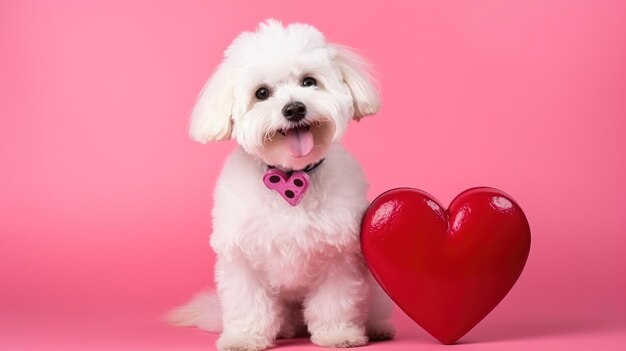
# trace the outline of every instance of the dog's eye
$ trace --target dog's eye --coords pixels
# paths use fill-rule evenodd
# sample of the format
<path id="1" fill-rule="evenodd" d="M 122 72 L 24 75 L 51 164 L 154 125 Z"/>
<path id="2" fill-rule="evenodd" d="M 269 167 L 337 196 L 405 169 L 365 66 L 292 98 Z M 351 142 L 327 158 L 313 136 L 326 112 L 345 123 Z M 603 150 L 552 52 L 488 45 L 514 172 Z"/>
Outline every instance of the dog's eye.
<path id="1" fill-rule="evenodd" d="M 256 98 L 260 100 L 266 100 L 270 95 L 270 91 L 265 87 L 260 87 L 255 93 Z"/>
<path id="2" fill-rule="evenodd" d="M 310 77 L 305 77 L 302 82 L 302 86 L 305 87 L 316 86 L 316 81 L 314 78 Z"/>

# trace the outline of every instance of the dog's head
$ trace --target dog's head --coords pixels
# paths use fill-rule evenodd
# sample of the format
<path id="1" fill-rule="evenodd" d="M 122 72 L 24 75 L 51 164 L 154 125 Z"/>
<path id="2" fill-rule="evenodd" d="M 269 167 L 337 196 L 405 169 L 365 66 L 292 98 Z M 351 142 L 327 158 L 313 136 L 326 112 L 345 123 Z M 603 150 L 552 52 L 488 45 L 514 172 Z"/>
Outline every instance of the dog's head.
<path id="1" fill-rule="evenodd" d="M 202 90 L 192 113 L 190 134 L 193 139 L 202 143 L 233 138 L 250 154 L 259 157 L 268 164 L 290 169 L 300 169 L 323 158 L 333 142 L 339 141 L 351 119 L 356 119 L 376 113 L 380 105 L 378 91 L 368 73 L 366 64 L 359 56 L 344 47 L 327 43 L 322 33 L 310 25 L 294 24 L 285 27 L 279 21 L 269 20 L 261 24 L 256 32 L 244 32 L 237 37 L 225 52 L 224 59 Z"/>

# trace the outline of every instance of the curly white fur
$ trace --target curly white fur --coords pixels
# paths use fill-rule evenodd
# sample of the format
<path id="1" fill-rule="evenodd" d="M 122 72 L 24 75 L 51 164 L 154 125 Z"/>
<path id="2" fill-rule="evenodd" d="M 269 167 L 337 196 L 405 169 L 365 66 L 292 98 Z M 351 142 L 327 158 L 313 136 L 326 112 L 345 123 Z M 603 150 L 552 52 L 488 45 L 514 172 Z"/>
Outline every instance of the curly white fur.
<path id="1" fill-rule="evenodd" d="M 391 303 L 369 274 L 360 251 L 359 237 L 361 217 L 369 204 L 366 197 L 367 183 L 360 166 L 338 143 L 351 119 L 357 119 L 376 112 L 379 106 L 378 92 L 367 72 L 365 62 L 346 48 L 327 43 L 320 32 L 305 23 L 286 26 L 269 19 L 255 32 L 244 32 L 227 48 L 224 60 L 202 91 L 193 112 L 190 133 L 195 140 L 202 142 L 235 138 L 240 145 L 227 160 L 215 188 L 211 245 L 217 254 L 216 272 L 217 293 L 205 292 L 170 314 L 170 321 L 177 325 L 191 326 L 222 333 L 217 343 L 219 350 L 261 350 L 272 346 L 276 337 L 293 337 L 309 332 L 313 343 L 326 347 L 347 347 L 364 345 L 369 339 L 387 339 L 393 337 L 394 329 L 390 322 Z M 262 179 L 269 163 L 287 170 L 300 169 L 323 158 L 325 162 L 309 174 L 311 186 L 299 206 L 292 207 L 280 196 L 264 186 Z M 307 105 L 307 114 L 303 122 L 315 129 L 315 150 L 305 157 L 292 157 L 286 150 L 286 141 L 278 136 L 277 131 L 295 126 L 280 113 L 284 104 L 297 100 Z M 255 91 L 260 85 L 269 88 L 272 96 L 265 100 L 255 99 Z M 317 86 L 305 87 L 301 83 L 304 76 L 316 78 Z"/>

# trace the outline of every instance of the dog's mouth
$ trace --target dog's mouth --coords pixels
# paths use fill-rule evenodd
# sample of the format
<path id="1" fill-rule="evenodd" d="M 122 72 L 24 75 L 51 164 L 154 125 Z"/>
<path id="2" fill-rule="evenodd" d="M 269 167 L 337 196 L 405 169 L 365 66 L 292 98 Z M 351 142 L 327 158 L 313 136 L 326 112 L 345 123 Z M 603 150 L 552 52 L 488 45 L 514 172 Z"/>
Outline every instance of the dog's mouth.
<path id="1" fill-rule="evenodd" d="M 319 121 L 306 122 L 287 128 L 278 129 L 268 134 L 266 140 L 271 142 L 274 141 L 278 142 L 283 140 L 286 147 L 290 155 L 295 158 L 302 158 L 310 155 L 313 151 L 316 145 L 325 142 L 329 122 L 321 120 Z"/>
<path id="2" fill-rule="evenodd" d="M 307 126 L 299 126 L 291 128 L 284 130 L 280 130 L 277 132 L 285 137 L 287 147 L 289 152 L 292 157 L 305 157 L 309 155 L 313 150 L 314 146 L 314 141 L 313 134 L 310 129 L 310 126 L 306 125 Z"/>

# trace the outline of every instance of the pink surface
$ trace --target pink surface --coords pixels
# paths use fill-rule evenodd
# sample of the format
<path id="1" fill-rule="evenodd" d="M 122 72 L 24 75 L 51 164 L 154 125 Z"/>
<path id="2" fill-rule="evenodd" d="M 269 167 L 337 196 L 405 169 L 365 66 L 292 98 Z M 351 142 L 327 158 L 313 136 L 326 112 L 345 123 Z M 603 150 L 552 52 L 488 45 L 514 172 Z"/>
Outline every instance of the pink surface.
<path id="1" fill-rule="evenodd" d="M 209 248 L 211 192 L 225 155 L 234 147 L 232 142 L 202 146 L 187 140 L 187 118 L 199 89 L 220 59 L 223 49 L 242 29 L 251 29 L 265 17 L 313 23 L 331 40 L 357 48 L 374 63 L 382 88 L 383 107 L 378 115 L 352 125 L 345 142 L 361 162 L 371 182 L 371 197 L 397 185 L 422 188 L 447 204 L 460 190 L 485 184 L 505 190 L 522 205 L 531 224 L 533 239 L 528 265 L 516 286 L 496 310 L 462 340 L 466 349 L 610 349 L 626 343 L 626 215 L 626 3 L 618 1 L 432 2 L 395 4 L 385 1 L 246 2 L 74 1 L 49 2 L 2 0 L 0 4 L 0 350 L 143 349 L 212 349 L 215 336 L 193 330 L 173 328 L 159 322 L 157 317 L 212 282 L 213 256 Z M 383 349 L 443 348 L 398 312 L 399 340 L 370 347 Z M 280 343 L 294 348 L 313 346 L 301 340 Z"/>

